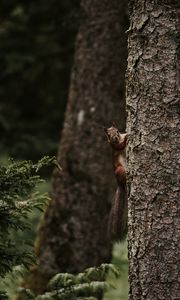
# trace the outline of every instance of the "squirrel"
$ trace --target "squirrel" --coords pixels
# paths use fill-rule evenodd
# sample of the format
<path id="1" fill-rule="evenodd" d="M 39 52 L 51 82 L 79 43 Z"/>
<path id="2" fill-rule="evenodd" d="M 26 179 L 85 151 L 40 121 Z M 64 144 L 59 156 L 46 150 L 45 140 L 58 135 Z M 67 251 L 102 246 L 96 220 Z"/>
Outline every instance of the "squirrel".
<path id="1" fill-rule="evenodd" d="M 109 217 L 108 228 L 108 236 L 111 240 L 116 242 L 121 240 L 126 237 L 127 231 L 127 219 L 128 205 L 127 198 L 126 175 L 126 155 L 127 133 L 121 134 L 114 123 L 110 128 L 104 128 L 105 133 L 110 144 L 112 149 L 112 160 L 113 164 L 114 172 L 118 185 L 116 192 L 112 201 L 112 205 Z"/>

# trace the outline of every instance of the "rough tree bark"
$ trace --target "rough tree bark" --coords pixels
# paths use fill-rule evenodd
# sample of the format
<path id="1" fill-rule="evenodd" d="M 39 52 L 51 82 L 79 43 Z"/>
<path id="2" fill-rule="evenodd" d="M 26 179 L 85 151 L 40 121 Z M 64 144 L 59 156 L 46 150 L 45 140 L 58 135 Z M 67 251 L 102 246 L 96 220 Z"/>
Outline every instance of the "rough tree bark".
<path id="1" fill-rule="evenodd" d="M 111 244 L 107 239 L 106 230 L 112 192 L 109 184 L 113 178 L 110 152 L 101 125 L 108 125 L 115 121 L 119 125 L 121 130 L 125 130 L 125 86 L 124 82 L 127 56 L 127 40 L 125 32 L 128 25 L 128 17 L 126 11 L 126 0 L 121 1 L 113 0 L 82 0 L 83 16 L 83 21 L 78 34 L 75 47 L 75 58 L 71 81 L 70 91 L 63 132 L 59 150 L 58 159 L 63 169 L 63 173 L 54 172 L 53 179 L 53 199 L 47 209 L 39 234 L 39 239 L 37 243 L 38 266 L 33 269 L 30 277 L 26 281 L 25 286 L 32 289 L 37 293 L 43 292 L 47 279 L 58 272 L 78 272 L 90 266 L 96 266 L 104 262 L 109 262 L 111 258 Z"/>
<path id="2" fill-rule="evenodd" d="M 146 299 L 150 300 L 167 299 L 180 299 L 179 282 L 178 274 L 180 269 L 179 250 L 178 244 L 179 234 L 179 173 L 178 160 L 180 156 L 178 141 L 179 134 L 178 95 L 177 76 L 178 16 L 177 1 L 166 1 L 136 0 L 130 2 L 130 22 L 128 46 L 129 52 L 127 78 L 127 99 L 128 117 L 127 128 L 129 136 L 128 153 L 129 185 L 129 272 L 130 289 L 129 299 Z"/>

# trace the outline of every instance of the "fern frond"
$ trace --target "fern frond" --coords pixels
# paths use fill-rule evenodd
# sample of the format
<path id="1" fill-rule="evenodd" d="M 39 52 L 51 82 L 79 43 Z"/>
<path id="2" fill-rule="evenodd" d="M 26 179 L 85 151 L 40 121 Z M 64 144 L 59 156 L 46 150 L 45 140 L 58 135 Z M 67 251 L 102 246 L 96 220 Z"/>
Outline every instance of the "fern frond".
<path id="1" fill-rule="evenodd" d="M 18 290 L 21 295 L 23 295 L 23 299 L 26 300 L 36 300 L 37 299 L 34 293 L 29 289 L 19 288 Z"/>
<path id="2" fill-rule="evenodd" d="M 60 273 L 56 275 L 50 280 L 50 281 L 48 285 L 48 288 L 51 290 L 68 287 L 73 285 L 76 284 L 76 276 L 68 273 Z"/>
<path id="3" fill-rule="evenodd" d="M 50 292 L 45 293 L 44 295 L 38 296 L 37 300 L 50 300 L 54 299 L 59 300 L 78 299 L 83 297 L 89 298 L 87 297 L 92 297 L 96 299 L 96 296 L 102 293 L 102 291 L 106 291 L 108 289 L 109 285 L 108 283 L 104 282 L 99 282 L 95 281 L 95 282 L 79 284 L 77 284 L 73 286 L 64 288 Z"/>

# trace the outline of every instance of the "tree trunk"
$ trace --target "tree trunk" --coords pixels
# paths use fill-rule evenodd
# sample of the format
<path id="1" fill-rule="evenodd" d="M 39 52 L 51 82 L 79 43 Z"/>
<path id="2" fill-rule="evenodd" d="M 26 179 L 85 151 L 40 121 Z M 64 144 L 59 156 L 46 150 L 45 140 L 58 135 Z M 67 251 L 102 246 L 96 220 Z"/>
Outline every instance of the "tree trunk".
<path id="1" fill-rule="evenodd" d="M 129 51 L 127 78 L 127 97 L 128 119 L 127 129 L 129 134 L 128 159 L 129 181 L 129 272 L 130 289 L 129 299 L 146 299 L 150 300 L 167 299 L 180 299 L 178 275 L 180 269 L 178 240 L 179 236 L 178 228 L 179 224 L 179 203 L 178 159 L 180 154 L 178 142 L 179 132 L 177 69 L 177 53 L 178 31 L 177 24 L 178 18 L 177 1 L 166 1 L 136 0 L 130 2 L 130 23 L 128 47 Z"/>
<path id="2" fill-rule="evenodd" d="M 121 1 L 113 0 L 82 0 L 83 16 L 83 21 L 78 34 L 75 47 L 75 58 L 71 81 L 70 91 L 63 132 L 59 150 L 58 159 L 63 169 L 62 175 L 56 170 L 53 176 L 53 185 L 52 200 L 45 214 L 44 220 L 41 226 L 37 244 L 38 266 L 35 267 L 25 285 L 38 293 L 44 291 L 47 279 L 58 272 L 79 272 L 90 266 L 96 266 L 104 262 L 110 262 L 112 244 L 107 239 L 106 231 L 112 193 L 111 184 L 113 177 L 110 148 L 106 146 L 106 140 L 101 125 L 109 125 L 114 121 L 118 123 L 121 130 L 125 130 L 125 121 L 126 117 L 125 108 L 125 76 L 127 53 L 126 32 L 128 24 L 126 9 L 126 0 Z"/>

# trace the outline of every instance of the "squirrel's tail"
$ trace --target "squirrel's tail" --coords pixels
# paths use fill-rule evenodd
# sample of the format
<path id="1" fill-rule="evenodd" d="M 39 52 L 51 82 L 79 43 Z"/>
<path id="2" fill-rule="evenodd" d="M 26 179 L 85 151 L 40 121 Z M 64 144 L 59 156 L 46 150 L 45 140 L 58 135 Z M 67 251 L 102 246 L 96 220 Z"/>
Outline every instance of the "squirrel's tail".
<path id="1" fill-rule="evenodd" d="M 111 213 L 110 211 L 108 226 L 108 236 L 110 240 L 115 241 L 119 241 L 126 237 L 127 231 L 127 226 L 128 210 L 127 195 L 127 191 L 126 187 L 118 187 L 112 202 Z"/>

